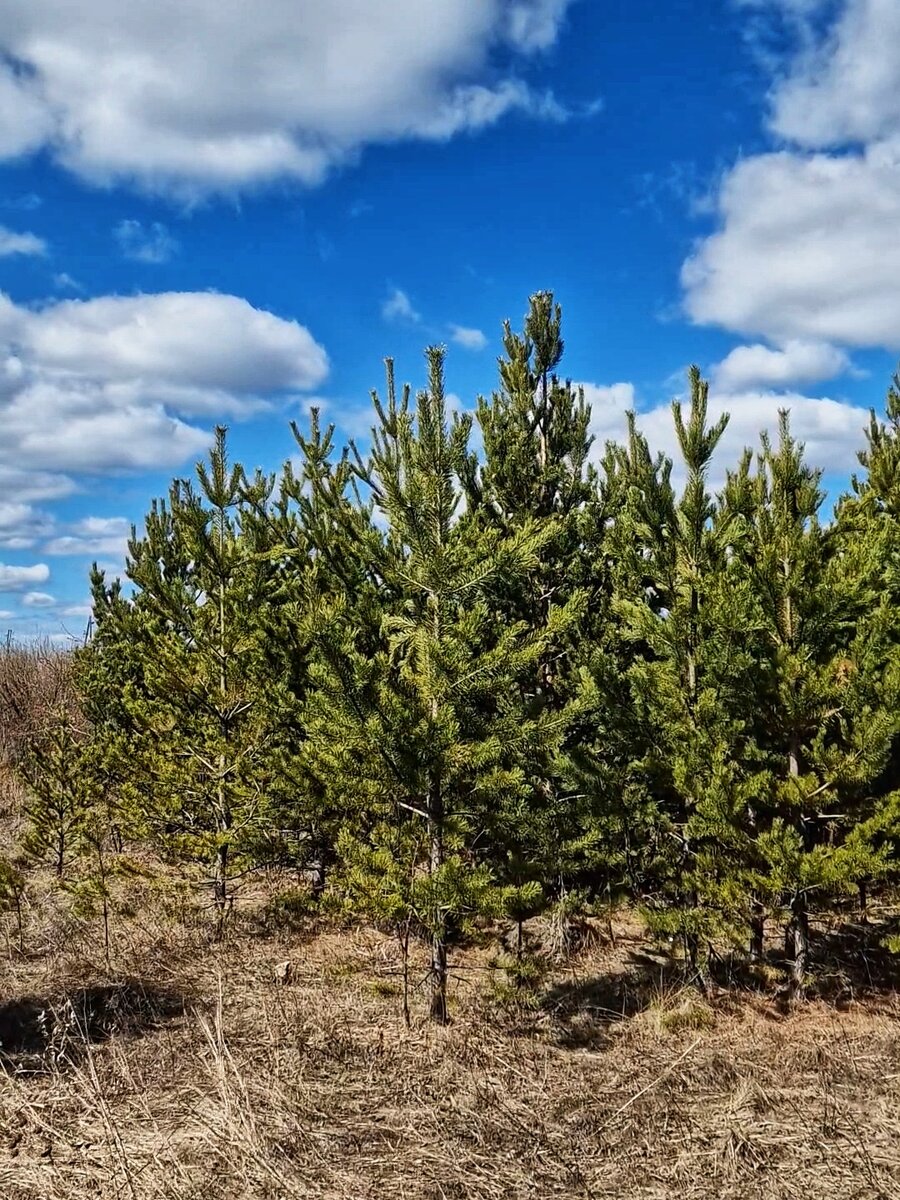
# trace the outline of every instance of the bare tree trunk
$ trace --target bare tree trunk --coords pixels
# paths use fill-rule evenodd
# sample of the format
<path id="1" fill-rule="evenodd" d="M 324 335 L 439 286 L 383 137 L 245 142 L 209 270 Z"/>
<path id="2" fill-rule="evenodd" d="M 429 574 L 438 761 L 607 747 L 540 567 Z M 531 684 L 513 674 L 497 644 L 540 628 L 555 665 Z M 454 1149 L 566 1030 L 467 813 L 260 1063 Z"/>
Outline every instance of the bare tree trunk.
<path id="1" fill-rule="evenodd" d="M 111 946 L 110 933 L 109 904 L 107 895 L 104 887 L 102 906 L 102 912 L 104 932 L 104 955 L 107 971 L 111 971 Z"/>
<path id="2" fill-rule="evenodd" d="M 216 936 L 221 938 L 224 928 L 228 900 L 227 887 L 228 854 L 229 850 L 227 843 L 223 843 L 217 848 L 214 863 L 214 900 L 216 911 Z"/>
<path id="3" fill-rule="evenodd" d="M 443 913 L 440 909 L 434 915 L 430 976 L 431 984 L 430 1016 L 433 1021 L 444 1025 L 448 1022 L 447 991 L 447 962 L 446 921 Z M 432 875 L 437 875 L 444 863 L 443 827 L 444 823 L 443 798 L 439 773 L 432 773 L 428 804 L 430 847 L 430 868 Z"/>
<path id="4" fill-rule="evenodd" d="M 749 949 L 751 962 L 761 962 L 764 956 L 765 912 L 764 907 L 758 899 L 754 898 L 752 902 L 752 912 L 750 920 L 750 942 Z"/>
<path id="5" fill-rule="evenodd" d="M 806 974 L 808 954 L 808 917 L 803 896 L 798 891 L 791 900 L 791 917 L 786 929 L 785 940 L 785 957 L 791 965 L 789 980 L 789 992 L 792 997 L 799 992 Z M 800 776 L 800 745 L 796 734 L 791 734 L 788 756 L 788 775 L 792 780 Z M 788 619 L 790 619 L 790 607 L 788 607 Z M 805 832 L 801 824 L 801 833 Z"/>
<path id="6" fill-rule="evenodd" d="M 409 996 L 409 956 L 410 922 L 408 918 L 398 932 L 401 952 L 402 970 L 402 1008 L 405 1026 L 409 1030 L 411 1023 Z"/>
<path id="7" fill-rule="evenodd" d="M 805 899 L 799 892 L 792 901 L 791 910 L 792 914 L 788 929 L 788 938 L 791 944 L 790 967 L 788 989 L 791 999 L 796 998 L 802 991 L 809 964 L 809 922 Z"/>
<path id="8" fill-rule="evenodd" d="M 430 1016 L 433 1021 L 439 1024 L 447 1024 L 449 1020 L 447 1000 L 447 951 L 446 940 L 439 932 L 433 936 L 432 947 L 431 970 L 432 983 L 431 988 Z"/>
<path id="9" fill-rule="evenodd" d="M 313 897 L 317 900 L 321 899 L 325 891 L 327 879 L 326 880 L 327 871 L 323 856 L 319 860 L 314 862 L 312 866 L 312 874 L 311 889 Z"/>
<path id="10" fill-rule="evenodd" d="M 219 709 L 218 716 L 222 746 L 218 758 L 217 803 L 217 821 L 220 837 L 230 829 L 231 815 L 226 779 L 227 762 L 225 748 L 229 744 L 230 726 L 227 716 L 228 680 L 225 629 L 226 625 L 225 608 L 225 582 L 220 579 L 218 592 L 219 678 Z M 214 896 L 216 911 L 216 938 L 222 937 L 227 911 L 227 881 L 229 842 L 222 840 L 216 850 L 214 880 Z M 219 546 L 224 548 L 225 538 L 224 515 L 219 526 Z"/>

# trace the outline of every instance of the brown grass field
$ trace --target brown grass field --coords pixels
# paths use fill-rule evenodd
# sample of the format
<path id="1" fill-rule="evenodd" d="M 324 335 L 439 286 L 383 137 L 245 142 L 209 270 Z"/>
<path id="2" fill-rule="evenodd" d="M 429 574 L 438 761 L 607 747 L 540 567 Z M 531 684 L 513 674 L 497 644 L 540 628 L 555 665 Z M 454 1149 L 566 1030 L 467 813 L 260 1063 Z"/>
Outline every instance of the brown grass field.
<path id="1" fill-rule="evenodd" d="M 439 1029 L 426 1023 L 424 989 L 414 986 L 411 1029 L 402 1023 L 396 944 L 378 931 L 298 922 L 290 932 L 266 922 L 260 892 L 241 901 L 224 942 L 211 940 L 209 915 L 177 903 L 147 882 L 130 885 L 130 916 L 115 915 L 111 963 L 106 965 L 98 921 L 78 918 L 51 887 L 27 909 L 23 954 L 12 915 L 0 931 L 0 1196 L 9 1200 L 293 1200 L 301 1197 L 354 1200 L 514 1200 L 537 1197 L 900 1198 L 900 1003 L 860 949 L 861 979 L 826 980 L 821 996 L 784 1013 L 775 1005 L 771 978 L 752 988 L 720 988 L 706 998 L 671 981 L 663 957 L 649 954 L 638 921 L 622 913 L 614 923 L 615 947 L 605 927 L 595 929 L 578 952 L 554 966 L 531 1005 L 517 1004 L 497 986 L 495 935 L 455 953 L 451 1026 Z M 290 979 L 279 984 L 276 967 L 289 961 Z M 413 985 L 422 979 L 424 956 L 416 957 Z"/>

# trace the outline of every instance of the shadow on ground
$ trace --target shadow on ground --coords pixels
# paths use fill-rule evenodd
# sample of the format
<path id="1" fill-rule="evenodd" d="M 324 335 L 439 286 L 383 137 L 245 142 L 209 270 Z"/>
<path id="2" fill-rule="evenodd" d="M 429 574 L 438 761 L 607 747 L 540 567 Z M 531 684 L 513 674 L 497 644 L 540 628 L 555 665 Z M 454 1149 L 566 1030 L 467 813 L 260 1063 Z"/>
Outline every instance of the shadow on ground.
<path id="1" fill-rule="evenodd" d="M 39 1071 L 77 1062 L 88 1046 L 104 1042 L 114 1035 L 138 1036 L 184 1014 L 186 1001 L 180 993 L 140 979 L 127 979 L 108 984 L 77 988 L 53 997 L 26 996 L 0 1005 L 0 1064 L 17 1071 Z"/>
<path id="2" fill-rule="evenodd" d="M 701 1027 L 713 1017 L 715 1011 L 733 1008 L 751 996 L 770 1002 L 773 1020 L 789 1011 L 784 982 L 788 967 L 783 953 L 772 947 L 763 962 L 755 965 L 738 955 L 711 956 L 703 980 L 687 971 L 683 960 L 674 954 L 642 948 L 629 951 L 620 969 L 559 982 L 542 993 L 540 1011 L 551 1020 L 557 1043 L 570 1048 L 602 1049 L 608 1044 L 611 1026 L 654 1008 L 658 1010 L 661 1024 L 668 1027 Z M 886 939 L 900 936 L 900 916 L 880 921 L 846 921 L 833 928 L 812 930 L 810 941 L 810 967 L 805 995 L 843 1010 L 855 1002 L 876 1002 L 900 992 L 900 956 L 886 947 Z"/>

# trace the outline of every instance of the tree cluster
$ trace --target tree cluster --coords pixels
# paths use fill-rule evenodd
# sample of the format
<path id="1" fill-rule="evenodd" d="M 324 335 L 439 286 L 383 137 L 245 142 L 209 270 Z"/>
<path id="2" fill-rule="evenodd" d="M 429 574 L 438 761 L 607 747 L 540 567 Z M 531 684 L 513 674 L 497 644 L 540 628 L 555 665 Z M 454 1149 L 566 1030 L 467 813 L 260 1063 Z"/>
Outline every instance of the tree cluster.
<path id="1" fill-rule="evenodd" d="M 889 882 L 898 870 L 900 669 L 900 384 L 891 388 L 884 421 L 872 416 L 859 473 L 828 519 L 820 471 L 808 463 L 783 412 L 777 430 L 728 469 L 715 456 L 728 418 L 709 419 L 707 383 L 691 368 L 686 401 L 671 406 L 678 451 L 674 462 L 652 451 L 632 414 L 624 443 L 593 447 L 585 397 L 558 373 L 563 355 L 560 310 L 550 293 L 538 293 L 518 334 L 506 324 L 497 390 L 471 413 L 450 411 L 442 348 L 427 350 L 428 385 L 416 395 L 396 386 L 390 360 L 385 394 L 374 394 L 371 439 L 339 449 L 315 412 L 280 474 L 269 476 L 229 465 L 224 429 L 193 481 L 177 480 L 131 539 L 124 583 L 93 573 L 95 632 L 78 665 L 88 735 L 59 724 L 41 753 L 50 758 L 77 743 L 80 782 L 69 795 L 35 788 L 35 807 L 94 828 L 73 806 L 101 807 L 117 830 L 152 841 L 169 861 L 205 863 L 216 918 L 226 920 L 235 877 L 269 863 L 291 864 L 348 911 L 390 926 L 406 950 L 411 937 L 430 944 L 431 1015 L 447 1019 L 448 950 L 474 920 L 490 916 L 508 921 L 521 967 L 525 920 L 553 905 L 569 911 L 626 899 L 641 908 L 652 929 L 682 946 L 686 968 L 701 980 L 715 946 L 762 957 L 766 930 L 781 924 L 791 988 L 800 990 L 808 968 L 810 916 L 840 899 Z M 45 837 L 58 865 L 66 853 Z"/>

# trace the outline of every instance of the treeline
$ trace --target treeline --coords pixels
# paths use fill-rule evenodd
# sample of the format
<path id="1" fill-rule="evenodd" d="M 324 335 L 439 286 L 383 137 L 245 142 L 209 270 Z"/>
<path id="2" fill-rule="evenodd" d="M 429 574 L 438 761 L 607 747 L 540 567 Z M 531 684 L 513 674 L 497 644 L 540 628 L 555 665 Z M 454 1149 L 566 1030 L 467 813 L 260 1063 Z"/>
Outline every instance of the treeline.
<path id="1" fill-rule="evenodd" d="M 789 988 L 799 992 L 809 967 L 809 916 L 896 877 L 900 828 L 900 383 L 890 389 L 885 423 L 872 416 L 859 474 L 828 515 L 819 470 L 807 462 L 783 412 L 776 432 L 730 467 L 719 494 L 711 495 L 710 466 L 728 420 L 708 418 L 708 384 L 691 368 L 688 401 L 671 406 L 679 453 L 675 463 L 653 453 L 632 415 L 625 443 L 593 448 L 585 397 L 558 374 L 563 355 L 560 311 L 550 293 L 536 294 L 520 334 L 506 325 L 498 388 L 470 414 L 448 411 L 442 349 L 427 350 L 428 387 L 416 395 L 396 388 L 390 360 L 385 394 L 372 394 L 374 428 L 366 449 L 340 448 L 315 415 L 279 475 L 250 474 L 228 462 L 224 429 L 193 481 L 177 480 L 131 539 L 124 586 L 93 570 L 94 636 L 76 658 L 83 722 L 53 722 L 30 766 L 30 846 L 65 875 L 68 855 L 87 851 L 112 871 L 121 840 L 148 839 L 172 862 L 206 864 L 218 920 L 226 920 L 234 878 L 263 865 L 286 864 L 307 872 L 312 893 L 393 929 L 405 953 L 413 937 L 431 945 L 431 1013 L 446 1020 L 448 949 L 476 918 L 503 917 L 515 930 L 513 962 L 524 972 L 523 922 L 550 907 L 567 914 L 628 900 L 683 949 L 686 970 L 702 980 L 710 954 L 726 945 L 758 960 L 774 922 L 784 930 Z"/>

